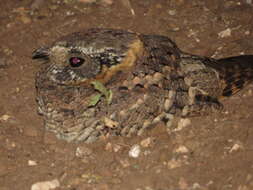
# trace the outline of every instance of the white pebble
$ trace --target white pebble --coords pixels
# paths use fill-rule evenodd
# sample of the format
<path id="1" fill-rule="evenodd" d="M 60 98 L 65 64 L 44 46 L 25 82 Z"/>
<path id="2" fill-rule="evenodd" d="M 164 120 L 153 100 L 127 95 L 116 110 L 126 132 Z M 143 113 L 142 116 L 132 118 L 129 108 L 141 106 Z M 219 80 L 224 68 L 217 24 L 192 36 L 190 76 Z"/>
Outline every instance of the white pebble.
<path id="1" fill-rule="evenodd" d="M 187 118 L 181 118 L 178 123 L 177 129 L 176 127 L 174 130 L 175 131 L 180 131 L 184 128 L 190 125 L 191 124 L 191 120 Z"/>
<path id="2" fill-rule="evenodd" d="M 0 118 L 0 120 L 5 121 L 9 120 L 11 116 L 10 116 L 6 114 L 4 116 L 3 114 Z"/>
<path id="3" fill-rule="evenodd" d="M 38 182 L 34 184 L 31 186 L 31 190 L 47 190 L 54 189 L 60 186 L 60 184 L 58 180 L 56 179 L 55 179 L 51 181 Z"/>
<path id="4" fill-rule="evenodd" d="M 229 151 L 230 153 L 240 150 L 244 149 L 244 145 L 243 147 L 242 143 L 238 142 L 240 143 L 235 143 Z"/>
<path id="5" fill-rule="evenodd" d="M 227 29 L 222 31 L 218 33 L 218 36 L 221 38 L 223 38 L 231 36 L 231 30 L 232 29 L 228 28 Z"/>
<path id="6" fill-rule="evenodd" d="M 31 166 L 36 166 L 37 164 L 37 162 L 32 160 L 28 160 L 28 165 Z"/>
<path id="7" fill-rule="evenodd" d="M 188 148 L 182 145 L 179 146 L 179 147 L 175 149 L 175 152 L 178 153 L 188 153 L 189 152 Z"/>
<path id="8" fill-rule="evenodd" d="M 136 144 L 134 145 L 133 145 L 129 151 L 129 157 L 136 158 L 138 158 L 141 152 L 141 148 L 140 145 Z"/>

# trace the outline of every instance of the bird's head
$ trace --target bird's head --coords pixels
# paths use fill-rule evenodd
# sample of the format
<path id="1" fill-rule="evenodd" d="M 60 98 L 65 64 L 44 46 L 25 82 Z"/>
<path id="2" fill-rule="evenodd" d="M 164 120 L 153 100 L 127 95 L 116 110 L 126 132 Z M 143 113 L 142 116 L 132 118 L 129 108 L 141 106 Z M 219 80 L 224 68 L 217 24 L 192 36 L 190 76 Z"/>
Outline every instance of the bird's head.
<path id="1" fill-rule="evenodd" d="M 107 82 L 116 73 L 123 70 L 128 69 L 133 67 L 136 61 L 143 53 L 143 46 L 136 34 L 119 30 L 113 30 L 103 29 L 101 30 L 91 29 L 84 32 L 76 33 L 66 36 L 58 40 L 51 46 L 46 48 L 44 47 L 38 49 L 33 52 L 32 57 L 34 59 L 42 59 L 47 60 L 48 66 L 46 73 L 49 79 L 57 84 L 66 85 L 76 85 L 88 83 L 94 80 L 98 80 L 102 82 Z"/>

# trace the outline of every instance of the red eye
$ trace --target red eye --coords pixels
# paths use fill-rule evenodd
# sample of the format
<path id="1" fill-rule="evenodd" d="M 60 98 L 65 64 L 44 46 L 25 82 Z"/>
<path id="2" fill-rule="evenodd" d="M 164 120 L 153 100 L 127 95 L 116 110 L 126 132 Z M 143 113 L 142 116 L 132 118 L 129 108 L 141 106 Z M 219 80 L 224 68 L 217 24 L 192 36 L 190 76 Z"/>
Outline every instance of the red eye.
<path id="1" fill-rule="evenodd" d="M 71 57 L 69 60 L 69 62 L 72 68 L 73 67 L 78 67 L 82 65 L 85 61 L 83 58 L 77 57 Z"/>

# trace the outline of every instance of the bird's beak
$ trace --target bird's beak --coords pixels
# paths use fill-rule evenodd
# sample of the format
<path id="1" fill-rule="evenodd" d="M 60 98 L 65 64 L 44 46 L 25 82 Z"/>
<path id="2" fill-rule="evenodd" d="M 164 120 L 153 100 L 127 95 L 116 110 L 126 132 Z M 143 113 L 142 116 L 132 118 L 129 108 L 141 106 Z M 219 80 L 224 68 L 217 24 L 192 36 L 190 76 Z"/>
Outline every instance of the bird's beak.
<path id="1" fill-rule="evenodd" d="M 36 50 L 32 53 L 32 59 L 48 59 L 49 55 L 49 48 L 43 47 L 40 48 Z"/>

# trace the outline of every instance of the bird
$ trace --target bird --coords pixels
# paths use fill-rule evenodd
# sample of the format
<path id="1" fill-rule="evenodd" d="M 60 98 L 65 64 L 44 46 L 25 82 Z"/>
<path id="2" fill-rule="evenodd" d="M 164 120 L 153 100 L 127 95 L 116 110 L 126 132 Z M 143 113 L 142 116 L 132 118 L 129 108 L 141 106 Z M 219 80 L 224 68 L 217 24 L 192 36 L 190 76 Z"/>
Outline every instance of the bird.
<path id="1" fill-rule="evenodd" d="M 36 49 L 32 54 L 32 59 L 38 59 L 43 62 L 35 78 L 36 98 L 38 105 L 38 112 L 43 118 L 45 128 L 55 133 L 58 138 L 71 142 L 83 142 L 90 143 L 102 138 L 116 135 L 129 137 L 143 134 L 146 130 L 154 128 L 160 122 L 164 123 L 167 128 L 171 127 L 176 117 L 193 117 L 210 114 L 224 109 L 220 99 L 232 96 L 239 91 L 253 80 L 253 55 L 243 55 L 219 59 L 210 58 L 191 54 L 183 51 L 167 36 L 142 34 L 126 30 L 105 28 L 93 28 L 69 34 L 58 39 L 50 45 Z"/>

